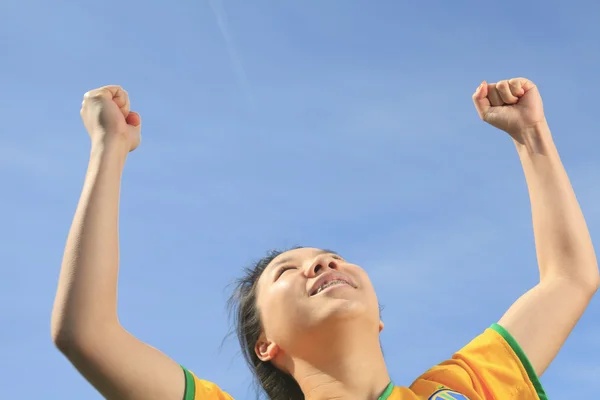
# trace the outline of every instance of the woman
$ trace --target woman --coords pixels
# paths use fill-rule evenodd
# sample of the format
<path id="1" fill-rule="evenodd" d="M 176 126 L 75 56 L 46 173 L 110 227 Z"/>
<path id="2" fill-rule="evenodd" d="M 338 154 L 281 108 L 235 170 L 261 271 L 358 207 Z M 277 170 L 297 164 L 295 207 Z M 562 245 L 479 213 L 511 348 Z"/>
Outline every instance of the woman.
<path id="1" fill-rule="evenodd" d="M 530 195 L 541 282 L 520 298 L 500 320 L 445 362 L 428 370 L 407 387 L 393 385 L 389 376 L 378 339 L 382 328 L 376 294 L 365 271 L 330 250 L 300 248 L 268 255 L 246 273 L 236 289 L 238 335 L 247 361 L 270 399 L 449 399 L 546 399 L 539 378 L 560 349 L 597 289 L 600 281 L 596 258 L 586 224 L 551 137 L 537 88 L 530 80 L 518 78 L 492 84 L 482 83 L 472 97 L 481 119 L 511 135 L 522 163 Z M 107 399 L 153 400 L 231 399 L 220 387 L 199 379 L 160 352 L 131 336 L 118 322 L 116 306 L 118 257 L 118 211 L 120 179 L 127 155 L 140 144 L 140 116 L 130 110 L 127 93 L 118 86 L 108 86 L 86 93 L 80 114 L 91 137 L 91 154 L 86 180 L 66 246 L 52 318 L 52 336 L 57 346 L 81 373 Z"/>

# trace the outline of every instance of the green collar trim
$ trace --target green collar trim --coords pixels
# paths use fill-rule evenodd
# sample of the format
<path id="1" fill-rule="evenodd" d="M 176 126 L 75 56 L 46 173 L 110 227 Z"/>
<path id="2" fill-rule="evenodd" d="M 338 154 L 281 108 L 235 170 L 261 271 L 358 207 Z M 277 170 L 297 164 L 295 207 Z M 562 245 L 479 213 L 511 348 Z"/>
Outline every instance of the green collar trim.
<path id="1" fill-rule="evenodd" d="M 394 386 L 393 382 L 390 382 L 378 400 L 387 400 L 391 394 L 394 388 Z"/>

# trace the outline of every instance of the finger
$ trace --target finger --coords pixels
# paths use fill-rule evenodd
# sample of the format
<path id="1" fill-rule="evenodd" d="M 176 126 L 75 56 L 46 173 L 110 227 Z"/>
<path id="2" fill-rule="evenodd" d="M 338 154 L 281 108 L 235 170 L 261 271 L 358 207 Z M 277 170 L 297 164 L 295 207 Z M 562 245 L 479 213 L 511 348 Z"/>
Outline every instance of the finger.
<path id="1" fill-rule="evenodd" d="M 105 100 L 112 101 L 118 106 L 125 117 L 129 114 L 130 105 L 129 100 L 128 93 L 118 85 L 109 85 L 87 92 L 84 96 L 84 104 L 88 100 L 101 98 Z"/>
<path id="2" fill-rule="evenodd" d="M 128 92 L 121 87 L 117 85 L 109 85 L 111 86 L 106 86 L 100 89 L 112 94 L 112 99 L 115 103 L 120 109 L 124 117 L 128 116 L 130 109 L 130 104 L 129 99 Z"/>
<path id="3" fill-rule="evenodd" d="M 515 104 L 518 102 L 519 98 L 512 94 L 511 89 L 507 80 L 503 80 L 496 83 L 496 88 L 499 95 L 504 104 Z"/>
<path id="4" fill-rule="evenodd" d="M 137 127 L 141 125 L 141 116 L 136 112 L 131 111 L 126 117 L 126 120 L 127 124 Z"/>
<path id="5" fill-rule="evenodd" d="M 84 96 L 84 101 L 88 99 L 97 98 L 103 98 L 108 100 L 112 100 L 115 95 L 121 89 L 119 86 L 112 85 L 106 86 L 92 90 L 88 91 Z"/>
<path id="6" fill-rule="evenodd" d="M 476 90 L 472 97 L 476 109 L 481 119 L 483 120 L 485 116 L 488 112 L 491 107 L 491 104 L 488 98 L 488 85 L 484 80 Z"/>
<path id="7" fill-rule="evenodd" d="M 526 93 L 536 87 L 536 86 L 533 82 L 525 78 L 513 78 L 508 81 L 511 91 L 514 95 L 518 97 L 522 97 Z"/>
<path id="8" fill-rule="evenodd" d="M 517 79 L 510 79 L 508 82 L 511 93 L 515 96 L 519 98 L 523 96 L 525 93 L 525 91 L 519 78 L 515 78 Z"/>
<path id="9" fill-rule="evenodd" d="M 488 97 L 490 102 L 492 106 L 500 106 L 504 105 L 504 103 L 497 89 L 496 84 L 488 84 Z"/>

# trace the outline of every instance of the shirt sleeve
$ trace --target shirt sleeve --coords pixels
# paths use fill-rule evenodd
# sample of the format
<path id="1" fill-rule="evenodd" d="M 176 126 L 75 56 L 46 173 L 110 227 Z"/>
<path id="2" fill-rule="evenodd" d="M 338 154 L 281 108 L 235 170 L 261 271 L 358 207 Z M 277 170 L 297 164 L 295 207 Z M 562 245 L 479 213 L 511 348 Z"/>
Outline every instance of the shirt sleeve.
<path id="1" fill-rule="evenodd" d="M 488 399 L 548 400 L 540 381 L 525 354 L 516 341 L 507 331 L 498 324 L 494 324 L 488 329 L 455 354 L 452 358 L 436 366 L 424 374 L 411 385 L 411 389 L 417 393 L 431 389 L 433 384 L 441 393 L 446 390 L 455 392 L 471 400 Z"/>
<path id="2" fill-rule="evenodd" d="M 197 378 L 192 372 L 183 367 L 182 367 L 185 377 L 185 391 L 183 400 L 233 400 L 233 397 L 223 391 L 214 383 Z"/>

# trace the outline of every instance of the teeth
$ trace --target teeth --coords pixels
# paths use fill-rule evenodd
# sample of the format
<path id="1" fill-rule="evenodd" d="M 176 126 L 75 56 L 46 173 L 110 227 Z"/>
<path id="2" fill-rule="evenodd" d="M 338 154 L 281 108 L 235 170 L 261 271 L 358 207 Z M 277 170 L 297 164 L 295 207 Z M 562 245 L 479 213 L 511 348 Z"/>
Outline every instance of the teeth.
<path id="1" fill-rule="evenodd" d="M 319 287 L 316 293 L 317 294 L 328 287 L 338 284 L 346 284 L 348 283 L 342 280 L 334 280 L 329 282 Z"/>

